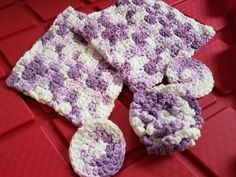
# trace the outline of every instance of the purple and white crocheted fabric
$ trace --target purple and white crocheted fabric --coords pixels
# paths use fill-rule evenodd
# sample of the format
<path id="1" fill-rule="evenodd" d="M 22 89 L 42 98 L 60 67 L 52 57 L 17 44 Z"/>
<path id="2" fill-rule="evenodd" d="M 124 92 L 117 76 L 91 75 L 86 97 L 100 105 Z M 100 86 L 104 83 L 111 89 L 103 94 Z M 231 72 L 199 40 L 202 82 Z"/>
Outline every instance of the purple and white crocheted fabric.
<path id="1" fill-rule="evenodd" d="M 194 97 L 199 98 L 204 96 L 210 93 L 212 90 L 214 86 L 214 80 L 212 74 L 210 70 L 206 65 L 199 61 L 193 58 L 186 58 L 178 57 L 169 64 L 167 68 L 166 75 L 168 79 L 169 82 L 173 84 L 179 83 L 181 84 L 189 90 Z"/>
<path id="2" fill-rule="evenodd" d="M 66 117 L 76 125 L 83 124 L 91 119 L 98 118 L 107 119 L 114 106 L 114 101 L 121 91 L 123 83 L 121 76 L 117 73 L 115 69 L 110 66 L 97 51 L 87 44 L 82 37 L 72 31 L 72 27 L 68 27 L 65 22 L 65 19 L 70 15 L 70 11 L 67 9 L 57 17 L 50 29 L 36 42 L 30 50 L 25 53 L 23 57 L 20 58 L 6 82 L 8 86 L 13 87 L 27 95 L 31 96 L 40 102 L 48 105 L 52 107 L 60 114 Z"/>
<path id="3" fill-rule="evenodd" d="M 200 137 L 200 129 L 202 125 L 203 120 L 200 115 L 201 111 L 199 106 L 195 98 L 179 84 L 172 84 L 167 86 L 163 85 L 157 86 L 148 91 L 142 92 L 136 92 L 134 95 L 134 99 L 130 107 L 130 123 L 135 133 L 139 136 L 141 141 L 146 147 L 149 154 L 165 155 L 168 154 L 173 153 L 174 150 L 182 151 L 186 149 L 191 146 L 195 145 L 195 141 Z"/>
<path id="4" fill-rule="evenodd" d="M 116 4 L 100 12 L 90 14 L 88 16 L 82 13 L 79 13 L 70 8 L 71 12 L 67 22 L 72 26 L 76 26 L 75 30 L 80 34 L 100 52 L 110 64 L 120 72 L 125 82 L 132 91 L 143 90 L 154 86 L 162 81 L 167 65 L 174 57 L 178 56 L 191 57 L 195 51 L 199 49 L 203 46 L 213 37 L 215 33 L 212 27 L 204 25 L 186 16 L 179 11 L 158 0 L 119 0 Z"/>
<path id="5" fill-rule="evenodd" d="M 75 173 L 81 176 L 88 177 L 108 177 L 112 176 L 117 173 L 122 166 L 124 159 L 125 152 L 125 148 L 126 144 L 122 133 L 118 127 L 115 124 L 108 120 L 104 120 L 100 119 L 85 125 L 78 129 L 74 135 L 71 141 L 69 151 L 70 160 Z"/>

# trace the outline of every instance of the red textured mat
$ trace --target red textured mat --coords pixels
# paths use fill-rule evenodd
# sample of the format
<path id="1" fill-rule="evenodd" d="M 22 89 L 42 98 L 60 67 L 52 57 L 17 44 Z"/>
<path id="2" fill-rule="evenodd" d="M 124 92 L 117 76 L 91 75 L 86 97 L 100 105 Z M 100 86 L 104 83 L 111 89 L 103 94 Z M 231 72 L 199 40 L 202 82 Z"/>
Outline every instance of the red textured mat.
<path id="1" fill-rule="evenodd" d="M 168 177 L 176 175 L 176 176 L 187 177 L 197 177 L 192 170 L 185 165 L 181 160 L 173 156 L 165 157 L 159 157 L 158 159 L 154 156 L 148 156 L 127 168 L 121 172 L 119 176 L 122 177 L 139 176 L 152 177 L 156 176 L 161 177 Z"/>
<path id="2" fill-rule="evenodd" d="M 103 9 L 113 4 L 117 0 L 18 0 L 0 0 L 0 123 L 0 177 L 69 177 L 76 176 L 70 166 L 68 158 L 68 148 L 70 140 L 77 128 L 60 117 L 49 107 L 39 104 L 34 100 L 6 87 L 5 80 L 10 71 L 17 61 L 47 29 L 57 14 L 69 5 L 82 12 L 89 13 Z M 215 87 L 212 93 L 198 101 L 203 109 L 203 115 L 205 122 L 202 133 L 202 138 L 198 141 L 196 146 L 183 153 L 177 153 L 172 156 L 164 157 L 147 156 L 144 148 L 139 142 L 131 129 L 128 119 L 128 111 L 132 96 L 125 86 L 114 107 L 110 119 L 118 125 L 124 133 L 127 144 L 126 158 L 123 168 L 116 176 L 123 177 L 141 176 L 146 177 L 236 177 L 236 171 L 236 58 L 236 39 L 235 35 L 236 25 L 236 0 L 213 0 L 194 0 L 165 0 L 166 2 L 199 21 L 213 26 L 217 32 L 216 37 L 206 46 L 195 54 L 195 57 L 208 65 L 212 71 L 215 79 Z"/>
<path id="3" fill-rule="evenodd" d="M 236 111 L 231 108 L 227 108 L 214 116 L 205 123 L 205 126 L 202 132 L 202 138 L 199 140 L 198 145 L 194 147 L 190 150 L 192 154 L 204 164 L 218 176 L 235 176 L 236 170 L 235 166 L 236 164 L 236 149 L 235 151 L 236 143 L 236 135 L 235 137 L 236 131 L 235 127 L 236 125 Z"/>

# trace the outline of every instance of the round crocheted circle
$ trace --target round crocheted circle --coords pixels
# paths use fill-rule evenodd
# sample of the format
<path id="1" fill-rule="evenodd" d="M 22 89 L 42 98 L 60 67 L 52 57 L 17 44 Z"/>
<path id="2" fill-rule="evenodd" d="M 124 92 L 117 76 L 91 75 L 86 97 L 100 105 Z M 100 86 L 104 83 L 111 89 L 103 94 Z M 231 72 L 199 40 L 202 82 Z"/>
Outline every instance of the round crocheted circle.
<path id="1" fill-rule="evenodd" d="M 79 128 L 72 138 L 69 149 L 69 153 L 71 164 L 76 174 L 86 177 L 105 177 L 112 176 L 118 172 L 122 165 L 124 160 L 125 150 L 126 144 L 123 135 L 121 131 L 115 124 L 108 120 L 96 120 Z"/>
<path id="2" fill-rule="evenodd" d="M 214 80 L 212 74 L 210 70 L 206 65 L 199 61 L 195 59 L 191 58 L 182 58 L 180 57 L 175 59 L 171 62 L 170 63 L 167 68 L 166 75 L 168 77 L 168 81 L 175 84 L 178 83 L 182 84 L 190 91 L 191 91 L 193 96 L 197 98 L 203 97 L 211 92 L 214 86 Z"/>
<path id="3" fill-rule="evenodd" d="M 143 92 L 138 92 L 134 94 L 134 99 L 130 107 L 130 123 L 135 133 L 139 136 L 141 141 L 146 147 L 149 154 L 165 155 L 171 153 L 175 150 L 182 151 L 186 149 L 191 146 L 195 145 L 195 141 L 200 137 L 200 130 L 203 120 L 200 114 L 201 110 L 195 98 L 190 95 L 188 91 L 179 84 L 175 84 L 171 85 L 162 85 L 155 87 L 149 91 Z"/>

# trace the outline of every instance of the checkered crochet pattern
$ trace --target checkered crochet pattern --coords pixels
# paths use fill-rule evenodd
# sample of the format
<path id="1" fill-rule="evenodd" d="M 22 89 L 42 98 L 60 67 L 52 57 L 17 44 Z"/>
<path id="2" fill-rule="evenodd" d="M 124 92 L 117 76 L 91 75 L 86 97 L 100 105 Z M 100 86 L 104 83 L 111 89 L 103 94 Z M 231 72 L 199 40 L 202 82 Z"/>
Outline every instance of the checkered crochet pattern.
<path id="1" fill-rule="evenodd" d="M 55 109 L 60 115 L 64 116 L 76 125 L 84 124 L 89 120 L 98 118 L 107 119 L 111 112 L 114 106 L 114 101 L 121 91 L 123 84 L 120 74 L 105 61 L 103 57 L 80 36 L 72 30 L 72 26 L 67 26 L 65 22 L 71 11 L 68 9 L 57 17 L 50 29 L 36 42 L 30 50 L 25 53 L 23 57 L 20 58 L 6 82 L 8 86 L 13 87 L 19 91 L 36 99 L 37 101 L 48 105 Z"/>
<path id="2" fill-rule="evenodd" d="M 68 8 L 69 14 L 67 21 L 68 25 L 74 26 L 76 31 L 80 34 L 100 52 L 111 65 L 117 69 L 121 73 L 125 83 L 127 84 L 132 91 L 144 90 L 152 87 L 161 82 L 166 71 L 166 67 L 176 56 L 191 57 L 195 51 L 199 49 L 203 46 L 214 36 L 215 32 L 212 27 L 201 24 L 193 19 L 186 16 L 179 11 L 163 2 L 158 0 L 119 0 L 116 4 L 102 11 L 88 15 L 74 11 L 73 8 Z"/>

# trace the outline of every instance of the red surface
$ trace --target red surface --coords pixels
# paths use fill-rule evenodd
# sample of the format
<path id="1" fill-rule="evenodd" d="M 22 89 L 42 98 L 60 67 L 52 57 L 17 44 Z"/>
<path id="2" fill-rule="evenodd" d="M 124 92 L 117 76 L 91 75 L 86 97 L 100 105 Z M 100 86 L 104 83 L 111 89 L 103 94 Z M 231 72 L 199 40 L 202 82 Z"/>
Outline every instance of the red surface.
<path id="1" fill-rule="evenodd" d="M 207 107 L 216 102 L 217 98 L 212 94 L 210 92 L 210 94 L 202 98 L 201 98 L 198 100 L 199 102 L 200 107 L 203 109 L 207 108 Z"/>
<path id="2" fill-rule="evenodd" d="M 5 8 L 1 9 L 0 14 L 0 22 L 1 26 L 0 31 L 0 38 L 1 38 L 19 31 L 34 25 L 34 21 L 27 15 L 25 11 L 18 6 L 12 6 Z"/>
<path id="3" fill-rule="evenodd" d="M 20 176 L 29 177 L 35 176 L 40 177 L 55 177 L 55 176 L 59 177 L 72 176 L 73 174 L 71 170 L 68 167 L 64 160 L 55 148 L 50 142 L 46 135 L 41 128 L 30 127 L 30 128 L 23 129 L 19 132 L 18 132 L 17 136 L 12 135 L 5 138 L 1 140 L 0 147 L 1 151 L 0 152 L 0 156 L 2 161 L 0 164 L 0 176 L 8 177 L 6 176 L 16 177 Z"/>
<path id="4" fill-rule="evenodd" d="M 54 109 L 44 104 L 40 104 L 41 107 L 44 112 L 49 113 L 53 113 L 54 111 Z"/>
<path id="5" fill-rule="evenodd" d="M 92 6 L 85 6 L 81 8 L 76 9 L 79 11 L 84 13 L 89 14 L 93 12 L 94 12 L 94 7 Z"/>
<path id="6" fill-rule="evenodd" d="M 75 132 L 76 132 L 77 128 L 75 126 L 71 125 L 71 123 L 61 117 L 56 117 L 55 119 L 54 117 L 53 123 L 63 137 L 66 141 L 69 144 L 72 137 Z"/>
<path id="7" fill-rule="evenodd" d="M 26 51 L 31 48 L 31 47 L 35 42 L 43 33 L 43 29 L 42 29 L 39 27 L 34 27 L 29 29 L 28 29 L 16 34 L 13 36 L 11 36 L 0 41 L 0 47 L 4 56 L 6 57 L 9 63 L 13 66 L 15 65 L 15 64 L 19 59 L 25 52 Z"/>
<path id="8" fill-rule="evenodd" d="M 176 175 L 176 176 L 185 177 L 197 177 L 185 164 L 175 157 L 173 156 L 165 157 L 161 157 L 157 158 L 153 156 L 148 156 L 134 164 L 129 167 L 119 174 L 118 176 L 123 177 L 137 176 L 152 177 L 156 176 L 161 177 L 168 177 Z"/>
<path id="9" fill-rule="evenodd" d="M 14 3 L 14 0 L 0 0 L 0 7 L 4 7 L 10 5 Z"/>
<path id="10" fill-rule="evenodd" d="M 139 142 L 129 125 L 128 114 L 129 105 L 132 100 L 132 95 L 125 87 L 115 104 L 115 108 L 109 118 L 121 128 L 127 142 L 127 150 L 123 170 L 115 176 L 128 177 L 132 176 L 155 177 L 190 177 L 194 176 L 203 177 L 236 177 L 236 171 L 236 86 L 236 39 L 235 35 L 236 23 L 236 4 L 234 0 L 215 0 L 213 4 L 211 0 L 165 0 L 170 4 L 178 8 L 186 14 L 195 18 L 199 21 L 208 24 L 213 25 L 217 32 L 215 39 L 195 54 L 195 57 L 208 65 L 212 71 L 215 79 L 215 87 L 213 92 L 204 98 L 199 99 L 199 103 L 203 110 L 202 115 L 206 121 L 203 128 L 202 138 L 197 141 L 197 145 L 184 153 L 177 153 L 172 156 L 164 157 L 147 156 L 144 148 Z M 4 83 L 6 76 L 20 57 L 28 50 L 38 37 L 44 33 L 45 27 L 52 23 L 53 18 L 66 7 L 70 5 L 81 11 L 88 13 L 110 6 L 116 0 L 61 0 L 57 1 L 37 0 L 0 0 L 0 118 L 0 177 L 7 177 L 26 176 L 41 177 L 59 176 L 68 177 L 75 176 L 70 166 L 68 158 L 68 147 L 71 137 L 77 128 L 56 114 L 52 109 L 40 104 L 33 100 L 6 87 Z"/>
<path id="11" fill-rule="evenodd" d="M 51 19 L 56 16 L 67 7 L 70 6 L 74 7 L 75 8 L 81 7 L 83 5 L 80 1 L 76 0 L 55 0 L 30 0 L 26 2 L 32 10 L 36 13 L 45 21 Z"/>
<path id="12" fill-rule="evenodd" d="M 126 150 L 128 154 L 131 150 L 132 150 L 140 146 L 140 144 L 139 140 L 132 130 L 129 124 L 129 117 L 128 110 L 122 103 L 118 102 L 115 109 L 110 116 L 110 120 L 111 120 L 118 125 L 121 129 L 125 137 L 126 143 L 127 143 Z"/>
<path id="13" fill-rule="evenodd" d="M 1 67 L 0 68 L 0 78 L 4 77 L 5 75 L 5 73 Z"/>
<path id="14" fill-rule="evenodd" d="M 186 1 L 176 6 L 176 8 L 180 10 L 185 14 L 192 17 L 201 22 L 205 24 L 213 26 L 214 29 L 218 31 L 227 25 L 227 21 L 224 17 L 223 15 L 224 11 L 221 10 L 224 5 L 224 1 L 222 0 L 214 0 L 214 3 L 212 3 L 212 0 L 192 0 L 190 1 Z"/>
<path id="15" fill-rule="evenodd" d="M 9 90 L 3 82 L 0 82 L 0 97 L 1 103 L 0 116 L 1 120 L 0 127 L 0 136 L 5 133 L 21 126 L 33 120 L 34 120 L 34 116 L 27 105 L 26 104 L 15 91 L 11 90 Z"/>
<path id="16" fill-rule="evenodd" d="M 191 153 L 198 159 L 203 163 L 217 175 L 223 177 L 221 176 L 230 177 L 235 177 L 236 171 L 236 132 L 236 111 L 231 108 L 227 108 L 222 111 L 214 116 L 205 123 L 205 126 L 202 132 L 202 138 L 198 141 L 198 145 L 191 149 Z"/>
<path id="17" fill-rule="evenodd" d="M 98 1 L 94 2 L 95 6 L 99 9 L 97 10 L 100 10 L 104 9 L 110 6 L 116 2 L 116 0 L 107 0 L 106 3 L 99 3 L 102 1 Z"/>

